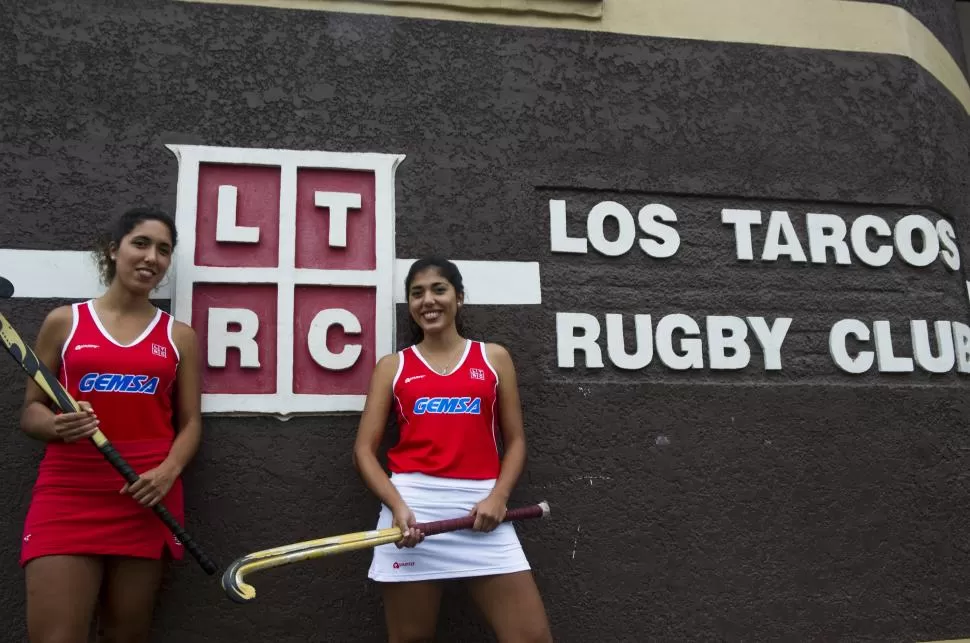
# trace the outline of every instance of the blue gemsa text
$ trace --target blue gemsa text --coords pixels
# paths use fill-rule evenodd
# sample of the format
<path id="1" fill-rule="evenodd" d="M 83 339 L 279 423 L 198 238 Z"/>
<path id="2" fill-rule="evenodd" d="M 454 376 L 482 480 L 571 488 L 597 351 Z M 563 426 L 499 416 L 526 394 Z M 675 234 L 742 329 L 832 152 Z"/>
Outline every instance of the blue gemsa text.
<path id="1" fill-rule="evenodd" d="M 412 410 L 416 414 L 480 414 L 480 398 L 462 397 L 424 397 L 417 399 Z"/>
<path id="2" fill-rule="evenodd" d="M 80 379 L 79 390 L 83 392 L 97 391 L 104 392 L 155 394 L 158 384 L 158 377 L 150 377 L 146 375 L 118 374 L 107 373 L 103 374 L 95 373 L 87 373 Z"/>

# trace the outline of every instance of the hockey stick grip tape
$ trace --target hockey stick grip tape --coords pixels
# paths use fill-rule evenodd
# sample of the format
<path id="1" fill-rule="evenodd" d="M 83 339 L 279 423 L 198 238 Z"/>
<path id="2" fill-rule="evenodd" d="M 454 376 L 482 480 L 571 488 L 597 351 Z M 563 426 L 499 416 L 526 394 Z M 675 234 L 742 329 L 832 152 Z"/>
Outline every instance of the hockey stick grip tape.
<path id="1" fill-rule="evenodd" d="M 419 530 L 426 536 L 472 528 L 475 521 L 475 516 L 466 516 L 460 518 L 415 524 L 413 528 Z M 502 522 L 545 517 L 549 515 L 549 505 L 543 502 L 532 506 L 518 508 L 507 511 L 505 517 Z"/>

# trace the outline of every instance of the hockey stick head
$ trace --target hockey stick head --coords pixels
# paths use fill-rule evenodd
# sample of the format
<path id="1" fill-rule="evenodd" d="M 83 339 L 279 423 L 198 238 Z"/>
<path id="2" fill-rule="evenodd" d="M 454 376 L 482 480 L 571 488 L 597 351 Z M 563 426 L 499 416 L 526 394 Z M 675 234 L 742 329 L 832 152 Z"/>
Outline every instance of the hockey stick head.
<path id="1" fill-rule="evenodd" d="M 291 564 L 378 546 L 395 542 L 401 539 L 402 534 L 398 528 L 386 529 L 351 533 L 298 543 L 252 553 L 236 560 L 225 571 L 221 580 L 222 589 L 232 601 L 238 603 L 248 603 L 256 598 L 256 590 L 252 584 L 246 582 L 246 577 L 255 572 Z"/>
<path id="2" fill-rule="evenodd" d="M 12 283 L 6 278 L 0 277 L 0 299 L 9 298 L 13 296 L 14 292 L 14 287 Z"/>
<path id="3" fill-rule="evenodd" d="M 224 591 L 233 602 L 240 603 L 245 603 L 254 599 L 256 594 L 255 589 L 252 585 L 247 584 L 243 579 L 242 560 L 238 560 L 226 569 L 221 579 L 221 584 Z"/>

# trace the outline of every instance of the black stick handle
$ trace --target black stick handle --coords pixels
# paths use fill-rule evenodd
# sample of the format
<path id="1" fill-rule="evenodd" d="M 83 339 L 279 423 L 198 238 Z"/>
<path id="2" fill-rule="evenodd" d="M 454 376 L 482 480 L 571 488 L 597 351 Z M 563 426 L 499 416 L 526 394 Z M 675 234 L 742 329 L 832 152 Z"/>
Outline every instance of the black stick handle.
<path id="1" fill-rule="evenodd" d="M 185 530 L 163 504 L 160 502 L 155 504 L 152 508 L 162 521 L 197 561 L 208 575 L 212 575 L 218 570 L 217 565 L 205 553 L 198 544 Z M 101 445 L 97 445 L 99 450 L 108 461 L 124 478 L 131 485 L 140 478 L 110 443 L 106 439 Z"/>

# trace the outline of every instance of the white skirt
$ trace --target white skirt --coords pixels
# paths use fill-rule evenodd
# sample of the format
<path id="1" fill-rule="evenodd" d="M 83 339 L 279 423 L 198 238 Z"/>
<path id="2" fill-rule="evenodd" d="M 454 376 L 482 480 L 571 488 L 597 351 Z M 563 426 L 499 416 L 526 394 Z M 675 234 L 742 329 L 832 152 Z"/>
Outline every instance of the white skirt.
<path id="1" fill-rule="evenodd" d="M 399 548 L 393 543 L 375 547 L 368 574 L 369 578 L 379 582 L 401 582 L 451 579 L 518 572 L 531 569 L 512 524 L 506 521 L 490 532 L 478 532 L 470 529 L 428 536 L 414 548 Z M 391 481 L 420 523 L 462 517 L 468 514 L 476 503 L 486 498 L 494 487 L 496 480 L 474 480 L 439 478 L 418 473 L 392 474 Z M 376 529 L 392 527 L 392 511 L 382 504 Z"/>

